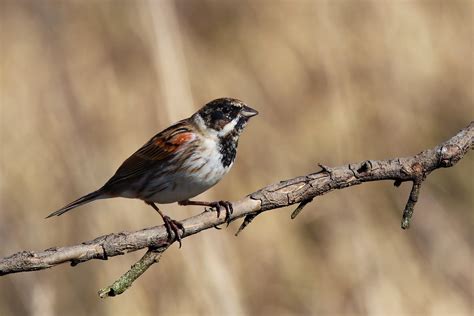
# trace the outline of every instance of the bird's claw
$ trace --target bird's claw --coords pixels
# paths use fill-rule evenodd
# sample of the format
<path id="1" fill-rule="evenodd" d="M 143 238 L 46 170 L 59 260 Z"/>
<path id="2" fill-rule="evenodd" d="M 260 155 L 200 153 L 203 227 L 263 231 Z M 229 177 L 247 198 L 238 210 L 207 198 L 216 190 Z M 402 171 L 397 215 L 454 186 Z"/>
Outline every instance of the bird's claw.
<path id="1" fill-rule="evenodd" d="M 163 219 L 168 235 L 168 240 L 171 242 L 176 241 L 179 243 L 179 247 L 180 249 L 182 245 L 181 240 L 181 236 L 179 231 L 181 230 L 183 235 L 185 233 L 185 229 L 183 225 L 179 222 L 170 218 L 169 216 L 164 216 Z M 174 234 L 174 238 L 172 238 L 173 233 Z"/>
<path id="2" fill-rule="evenodd" d="M 206 206 L 205 211 L 206 212 L 213 211 L 214 209 L 217 213 L 217 217 L 219 218 L 221 213 L 222 208 L 225 210 L 226 214 L 225 221 L 227 224 L 227 226 L 229 226 L 231 219 L 232 218 L 230 218 L 233 213 L 233 207 L 231 202 L 227 201 L 219 201 L 211 202 L 195 201 L 186 200 L 178 202 L 181 205 L 195 205 Z M 219 229 L 216 224 L 215 229 Z"/>
<path id="3" fill-rule="evenodd" d="M 233 213 L 233 207 L 231 202 L 227 201 L 215 201 L 217 202 L 212 202 L 211 207 L 212 207 L 216 210 L 217 214 L 217 217 L 220 217 L 222 207 L 223 208 L 225 209 L 226 215 L 225 220 L 227 224 L 228 227 L 230 223 L 230 217 Z"/>

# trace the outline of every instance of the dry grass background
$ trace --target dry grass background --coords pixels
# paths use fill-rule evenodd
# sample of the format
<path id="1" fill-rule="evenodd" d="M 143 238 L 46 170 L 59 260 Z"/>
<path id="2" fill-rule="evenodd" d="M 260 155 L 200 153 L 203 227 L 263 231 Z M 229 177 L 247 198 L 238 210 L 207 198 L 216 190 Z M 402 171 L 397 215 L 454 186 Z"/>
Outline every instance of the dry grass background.
<path id="1" fill-rule="evenodd" d="M 230 174 L 203 197 L 211 199 L 236 199 L 267 184 L 317 170 L 317 162 L 334 165 L 356 161 L 410 155 L 445 140 L 473 120 L 474 83 L 473 74 L 474 4 L 470 1 L 70 1 L 0 0 L 1 202 L 0 219 L 1 257 L 23 249 L 39 249 L 82 242 L 103 234 L 161 224 L 161 219 L 148 207 L 138 201 L 119 199 L 96 202 L 59 218 L 44 220 L 46 214 L 103 184 L 126 157 L 156 133 L 215 97 L 236 96 L 258 109 L 262 114 L 253 120 L 242 137 L 237 162 Z M 66 265 L 46 271 L 8 276 L 0 278 L 0 315 L 277 315 L 300 314 L 331 315 L 473 315 L 473 154 L 453 168 L 435 172 L 424 185 L 411 230 L 403 231 L 398 227 L 410 185 L 395 189 L 391 182 L 366 184 L 318 198 L 294 221 L 289 220 L 289 208 L 262 215 L 238 238 L 233 237 L 237 224 L 223 231 L 212 230 L 185 240 L 181 251 L 174 247 L 123 296 L 100 301 L 95 292 L 118 277 L 142 254 L 136 253 L 104 261 L 90 262 L 71 269 Z M 167 206 L 165 211 L 178 219 L 198 213 L 201 209 Z"/>

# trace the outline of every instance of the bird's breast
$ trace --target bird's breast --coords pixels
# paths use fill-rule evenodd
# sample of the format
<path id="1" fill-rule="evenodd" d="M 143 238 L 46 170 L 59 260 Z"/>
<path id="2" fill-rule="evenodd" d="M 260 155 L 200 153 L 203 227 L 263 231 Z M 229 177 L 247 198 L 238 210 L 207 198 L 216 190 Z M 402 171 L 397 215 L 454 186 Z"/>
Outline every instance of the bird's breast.
<path id="1" fill-rule="evenodd" d="M 174 160 L 170 165 L 167 172 L 157 171 L 156 176 L 149 179 L 150 183 L 145 187 L 149 188 L 142 195 L 142 199 L 159 203 L 171 203 L 186 200 L 192 198 L 209 189 L 222 179 L 225 174 L 229 171 L 233 163 L 233 159 L 227 164 L 223 164 L 223 157 L 219 143 L 212 139 L 202 139 L 202 141 L 192 152 L 188 153 L 186 159 L 180 159 L 180 156 L 176 156 Z"/>

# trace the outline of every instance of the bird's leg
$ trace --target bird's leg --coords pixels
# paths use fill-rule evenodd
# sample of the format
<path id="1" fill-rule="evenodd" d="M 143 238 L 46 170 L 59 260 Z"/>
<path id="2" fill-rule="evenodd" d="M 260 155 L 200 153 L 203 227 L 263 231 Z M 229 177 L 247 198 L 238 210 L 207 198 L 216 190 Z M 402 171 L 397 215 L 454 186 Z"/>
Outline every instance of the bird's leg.
<path id="1" fill-rule="evenodd" d="M 186 200 L 178 202 L 179 205 L 191 205 L 206 206 L 211 207 L 215 209 L 217 213 L 217 217 L 220 217 L 220 213 L 222 208 L 225 209 L 227 226 L 230 224 L 230 216 L 232 215 L 233 211 L 233 207 L 231 202 L 227 201 L 217 201 L 211 202 L 199 201 L 195 201 Z"/>
<path id="2" fill-rule="evenodd" d="M 179 222 L 170 218 L 170 217 L 161 212 L 161 210 L 152 202 L 150 202 L 146 201 L 145 203 L 149 205 L 156 211 L 159 213 L 163 220 L 168 234 L 168 240 L 172 241 L 171 235 L 172 237 L 171 230 L 174 234 L 175 238 L 174 240 L 178 241 L 179 245 L 179 248 L 181 248 L 181 237 L 179 231 L 180 230 L 182 230 L 183 234 L 185 233 L 185 229 L 183 225 Z"/>

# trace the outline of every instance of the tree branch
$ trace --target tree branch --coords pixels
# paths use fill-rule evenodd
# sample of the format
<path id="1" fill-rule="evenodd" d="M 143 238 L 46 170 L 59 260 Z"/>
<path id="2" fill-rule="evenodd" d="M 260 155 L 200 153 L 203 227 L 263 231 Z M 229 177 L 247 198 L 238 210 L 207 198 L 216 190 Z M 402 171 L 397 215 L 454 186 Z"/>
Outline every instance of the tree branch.
<path id="1" fill-rule="evenodd" d="M 272 184 L 253 193 L 238 201 L 233 203 L 234 212 L 231 216 L 232 221 L 245 216 L 244 222 L 239 229 L 238 233 L 263 212 L 295 204 L 300 204 L 292 214 L 292 218 L 296 217 L 301 210 L 316 197 L 335 190 L 371 181 L 393 180 L 398 187 L 402 182 L 411 181 L 413 186 L 402 217 L 402 228 L 408 228 L 422 183 L 430 173 L 436 169 L 450 167 L 457 163 L 466 153 L 474 147 L 474 122 L 472 122 L 450 139 L 434 148 L 426 150 L 414 156 L 387 160 L 368 160 L 358 163 L 335 167 L 320 166 L 322 170 L 317 172 Z M 122 232 L 105 235 L 78 245 L 51 248 L 43 251 L 22 251 L 0 260 L 0 276 L 13 273 L 46 269 L 65 262 L 70 262 L 72 266 L 93 259 L 106 260 L 111 257 L 146 248 L 150 250 L 134 266 L 110 287 L 101 290 L 100 294 L 104 297 L 120 294 L 150 266 L 158 261 L 161 255 L 169 247 L 165 226 L 158 226 L 132 232 Z M 215 212 L 205 212 L 182 221 L 186 231 L 182 239 L 226 222 L 224 213 L 218 219 Z"/>

